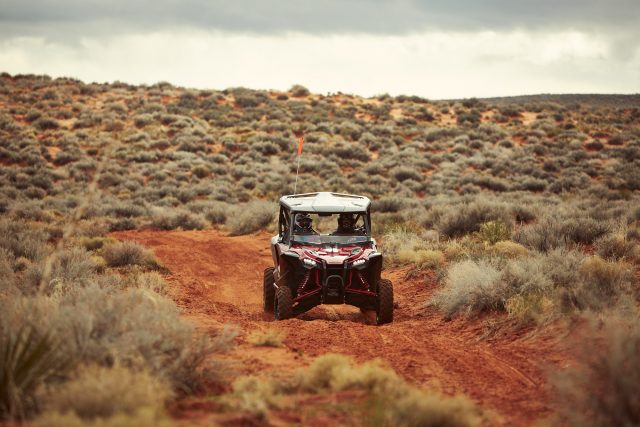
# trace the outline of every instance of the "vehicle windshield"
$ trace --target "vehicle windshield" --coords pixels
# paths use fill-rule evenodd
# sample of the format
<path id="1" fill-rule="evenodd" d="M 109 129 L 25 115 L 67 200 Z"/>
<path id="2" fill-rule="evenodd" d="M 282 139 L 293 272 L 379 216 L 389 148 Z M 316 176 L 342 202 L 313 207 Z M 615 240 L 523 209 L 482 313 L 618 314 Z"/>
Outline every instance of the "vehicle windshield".
<path id="1" fill-rule="evenodd" d="M 322 215 L 323 216 L 313 213 L 295 213 L 293 221 L 293 240 L 301 243 L 322 245 L 325 244 L 339 244 L 343 245 L 365 243 L 371 240 L 366 213 L 349 213 Z"/>

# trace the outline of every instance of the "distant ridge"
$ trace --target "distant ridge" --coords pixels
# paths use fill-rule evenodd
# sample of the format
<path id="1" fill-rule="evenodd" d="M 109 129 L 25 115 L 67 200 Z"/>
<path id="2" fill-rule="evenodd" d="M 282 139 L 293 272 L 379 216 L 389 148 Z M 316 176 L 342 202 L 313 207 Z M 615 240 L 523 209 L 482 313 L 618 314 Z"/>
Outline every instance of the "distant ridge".
<path id="1" fill-rule="evenodd" d="M 590 105 L 600 107 L 606 107 L 629 108 L 640 107 L 640 94 L 538 94 L 534 95 L 527 95 L 500 97 L 478 98 L 483 101 L 496 104 L 522 104 L 543 102 L 548 103 L 570 104 L 579 103 L 585 105 Z"/>

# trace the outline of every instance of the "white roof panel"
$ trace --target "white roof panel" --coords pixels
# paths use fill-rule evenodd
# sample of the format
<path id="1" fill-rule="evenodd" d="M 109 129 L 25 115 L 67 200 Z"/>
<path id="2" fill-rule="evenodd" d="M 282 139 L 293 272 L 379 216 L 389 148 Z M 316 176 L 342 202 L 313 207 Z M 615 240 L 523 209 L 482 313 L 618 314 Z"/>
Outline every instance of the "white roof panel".
<path id="1" fill-rule="evenodd" d="M 284 196 L 280 198 L 280 203 L 286 207 L 294 211 L 305 212 L 331 213 L 350 212 L 364 212 L 368 210 L 371 202 L 367 197 L 355 195 L 347 194 L 324 192 L 310 193 Z"/>

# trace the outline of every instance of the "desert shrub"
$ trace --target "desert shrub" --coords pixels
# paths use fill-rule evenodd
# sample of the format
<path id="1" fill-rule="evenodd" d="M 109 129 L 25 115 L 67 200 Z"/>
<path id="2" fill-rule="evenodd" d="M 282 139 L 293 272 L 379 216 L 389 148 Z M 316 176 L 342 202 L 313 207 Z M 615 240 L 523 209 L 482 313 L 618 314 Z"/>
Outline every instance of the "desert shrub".
<path id="1" fill-rule="evenodd" d="M 563 224 L 564 233 L 571 242 L 582 244 L 593 244 L 595 240 L 605 235 L 610 231 L 610 227 L 609 223 L 588 217 L 574 217 L 565 220 Z"/>
<path id="2" fill-rule="evenodd" d="M 130 241 L 125 241 L 107 245 L 102 251 L 102 255 L 109 267 L 121 267 L 135 265 L 151 268 L 158 268 L 159 265 L 155 259 L 153 253 L 140 244 Z"/>
<path id="3" fill-rule="evenodd" d="M 250 413 L 263 419 L 267 414 L 270 407 L 277 407 L 280 403 L 282 397 L 278 385 L 272 380 L 267 380 L 252 376 L 244 376 L 235 380 L 232 386 L 233 390 L 229 400 L 231 406 Z"/>
<path id="4" fill-rule="evenodd" d="M 478 233 L 480 238 L 484 241 L 489 243 L 493 245 L 499 241 L 508 240 L 511 234 L 510 228 L 505 224 L 499 221 L 490 221 L 480 225 L 480 228 Z"/>
<path id="5" fill-rule="evenodd" d="M 459 314 L 472 315 L 491 310 L 503 310 L 506 297 L 506 289 L 502 281 L 500 272 L 494 267 L 485 261 L 478 261 L 466 260 L 455 263 L 449 268 L 445 282 L 445 286 L 432 297 L 430 303 L 438 307 L 449 317 Z"/>
<path id="6" fill-rule="evenodd" d="M 75 247 L 55 252 L 46 260 L 39 263 L 31 265 L 25 273 L 22 285 L 23 291 L 32 292 L 38 289 L 44 280 L 45 291 L 50 292 L 54 292 L 62 290 L 72 286 L 85 286 L 94 278 L 98 265 L 89 252 L 82 248 Z"/>
<path id="7" fill-rule="evenodd" d="M 400 166 L 393 168 L 390 172 L 391 176 L 396 180 L 400 182 L 410 179 L 417 181 L 419 181 L 423 178 L 419 172 L 414 168 L 406 166 Z"/>
<path id="8" fill-rule="evenodd" d="M 481 200 L 476 201 L 449 208 L 437 221 L 437 227 L 440 232 L 449 237 L 455 237 L 474 232 L 479 231 L 481 224 L 491 221 L 499 221 L 505 224 L 509 224 L 511 219 L 506 206 L 499 204 L 494 204 Z"/>
<path id="9" fill-rule="evenodd" d="M 110 216 L 114 216 L 120 218 L 130 218 L 144 216 L 146 213 L 146 209 L 138 204 L 134 204 L 133 202 L 123 202 L 119 201 L 111 205 L 110 204 L 106 210 L 106 214 Z"/>
<path id="10" fill-rule="evenodd" d="M 473 426 L 479 423 L 478 411 L 472 403 L 463 396 L 447 397 L 413 387 L 400 378 L 393 370 L 386 367 L 378 360 L 369 361 L 356 366 L 348 356 L 333 354 L 326 354 L 315 359 L 310 366 L 298 371 L 295 378 L 295 388 L 316 393 L 325 390 L 337 391 L 344 390 L 364 390 L 377 407 L 375 412 L 379 414 L 379 424 L 407 427 L 430 426 Z"/>
<path id="11" fill-rule="evenodd" d="M 200 179 L 205 178 L 211 174 L 210 170 L 207 166 L 203 165 L 196 165 L 191 171 L 191 173 Z"/>
<path id="12" fill-rule="evenodd" d="M 395 226 L 390 228 L 383 236 L 380 245 L 384 248 L 385 258 L 393 264 L 401 264 L 409 262 L 414 262 L 417 258 L 416 253 L 420 251 L 425 251 L 431 249 L 428 242 L 414 232 L 402 227 Z"/>
<path id="13" fill-rule="evenodd" d="M 597 256 L 593 256 L 584 260 L 579 270 L 584 284 L 582 290 L 586 305 L 594 307 L 605 306 L 609 304 L 618 296 L 623 292 L 629 291 L 629 287 L 633 282 L 633 275 L 628 266 L 622 263 L 607 262 Z"/>
<path id="14" fill-rule="evenodd" d="M 154 271 L 149 272 L 135 272 L 128 278 L 127 287 L 132 287 L 152 291 L 155 293 L 162 295 L 166 293 L 166 283 L 163 277 L 158 273 Z"/>
<path id="15" fill-rule="evenodd" d="M 310 93 L 308 89 L 301 85 L 297 84 L 292 86 L 289 90 L 289 91 L 293 97 L 305 97 L 309 95 Z"/>
<path id="16" fill-rule="evenodd" d="M 3 314 L 0 319 L 0 419 L 10 416 L 22 418 L 37 409 L 36 393 L 39 387 L 52 377 L 63 372 L 68 360 L 60 350 L 60 344 L 52 334 L 50 328 L 39 331 L 25 322 L 17 322 L 11 315 L 8 305 L 13 303 L 7 300 L 0 299 L 0 306 Z"/>
<path id="17" fill-rule="evenodd" d="M 232 235 L 240 235 L 249 234 L 263 229 L 271 224 L 274 219 L 276 209 L 272 203 L 257 201 L 245 204 L 244 206 L 238 206 L 232 217 L 228 218 L 226 224 Z"/>
<path id="18" fill-rule="evenodd" d="M 138 228 L 138 224 L 134 218 L 124 218 L 120 218 L 112 219 L 108 221 L 108 227 L 109 231 L 116 231 L 133 230 Z"/>
<path id="19" fill-rule="evenodd" d="M 22 300 L 7 308 L 7 312 L 23 323 L 33 325 L 37 331 L 52 331 L 59 343 L 60 351 L 76 364 L 96 364 L 107 367 L 118 364 L 136 371 L 147 370 L 157 378 L 166 379 L 174 390 L 181 392 L 190 392 L 198 388 L 204 378 L 211 380 L 222 379 L 223 371 L 219 361 L 210 357 L 227 349 L 236 335 L 231 329 L 224 329 L 213 338 L 197 335 L 190 323 L 182 318 L 174 302 L 151 291 L 138 287 L 126 287 L 118 275 L 105 277 L 85 287 L 73 288 L 54 297 L 39 296 Z"/>
<path id="20" fill-rule="evenodd" d="M 202 217 L 183 210 L 173 210 L 165 211 L 163 210 L 154 215 L 151 222 L 152 227 L 162 230 L 172 230 L 176 229 L 191 230 L 199 230 L 207 227 L 207 223 Z"/>
<path id="21" fill-rule="evenodd" d="M 492 250 L 495 254 L 501 256 L 509 258 L 515 258 L 523 256 L 526 256 L 529 252 L 525 247 L 517 243 L 510 241 L 498 241 L 493 244 Z"/>
<path id="22" fill-rule="evenodd" d="M 43 116 L 42 116 L 33 122 L 33 126 L 42 131 L 47 130 L 54 130 L 59 128 L 60 126 L 58 122 L 54 119 L 49 117 Z"/>
<path id="23" fill-rule="evenodd" d="M 139 128 L 141 128 L 149 125 L 153 123 L 154 121 L 154 117 L 150 114 L 145 113 L 134 116 L 133 121 L 135 126 Z"/>
<path id="24" fill-rule="evenodd" d="M 628 240 L 624 234 L 608 234 L 596 240 L 594 245 L 597 254 L 604 258 L 617 260 L 620 259 L 635 260 L 640 259 L 640 252 L 637 244 Z"/>
<path id="25" fill-rule="evenodd" d="M 553 249 L 566 247 L 567 242 L 567 236 L 565 232 L 565 228 L 561 222 L 549 216 L 542 219 L 537 223 L 524 226 L 518 229 L 513 236 L 513 240 L 531 249 L 545 252 Z"/>
<path id="26" fill-rule="evenodd" d="M 586 337 L 577 354 L 578 363 L 554 378 L 558 393 L 558 402 L 564 402 L 558 408 L 560 415 L 559 424 L 574 426 L 599 427 L 618 425 L 632 426 L 640 424 L 640 407 L 637 397 L 640 393 L 640 359 L 637 354 L 640 350 L 640 320 L 636 311 L 632 313 L 618 314 L 604 321 L 602 328 L 594 328 Z"/>
<path id="27" fill-rule="evenodd" d="M 445 261 L 444 254 L 438 250 L 432 250 L 420 249 L 415 251 L 402 249 L 396 254 L 395 260 L 400 264 L 407 263 L 414 264 L 417 268 L 440 269 L 443 265 Z"/>
<path id="28" fill-rule="evenodd" d="M 506 290 L 508 290 L 508 294 L 504 294 L 504 301 L 508 298 L 510 294 L 526 295 L 533 294 L 544 294 L 549 292 L 553 285 L 552 281 L 547 274 L 543 257 L 525 257 L 512 260 L 507 263 L 501 273 L 501 277 Z"/>
<path id="29" fill-rule="evenodd" d="M 83 236 L 78 240 L 78 244 L 84 248 L 89 251 L 94 251 L 102 248 L 106 244 L 111 243 L 115 243 L 115 239 L 111 238 L 99 237 L 93 237 Z"/>
<path id="30" fill-rule="evenodd" d="M 62 414 L 73 413 L 82 419 L 91 420 L 98 418 L 106 419 L 118 414 L 132 415 L 141 410 L 147 408 L 155 411 L 162 412 L 164 404 L 172 394 L 169 384 L 162 380 L 154 377 L 145 371 L 133 371 L 122 366 L 106 367 L 92 365 L 81 368 L 71 380 L 50 389 L 44 400 L 45 407 L 50 411 Z"/>
<path id="31" fill-rule="evenodd" d="M 267 328 L 262 330 L 256 330 L 249 334 L 247 341 L 252 344 L 257 346 L 278 347 L 282 346 L 282 344 L 286 336 L 286 335 L 283 331 L 273 328 Z"/>

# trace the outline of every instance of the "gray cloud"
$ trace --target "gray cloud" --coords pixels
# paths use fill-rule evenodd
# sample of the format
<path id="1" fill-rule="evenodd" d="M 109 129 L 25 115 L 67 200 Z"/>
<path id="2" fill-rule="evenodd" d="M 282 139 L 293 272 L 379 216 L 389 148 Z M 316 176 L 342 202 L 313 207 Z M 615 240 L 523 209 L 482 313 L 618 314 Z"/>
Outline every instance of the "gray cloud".
<path id="1" fill-rule="evenodd" d="M 467 0 L 454 2 L 450 0 L 328 0 L 321 2 L 314 0 L 238 0 L 234 1 L 214 0 L 113 0 L 109 1 L 91 0 L 1 0 L 0 5 L 0 30 L 4 36 L 35 35 L 51 36 L 51 28 L 67 33 L 72 29 L 84 34 L 113 31 L 159 31 L 168 28 L 188 28 L 237 32 L 262 33 L 302 32 L 314 34 L 341 33 L 394 34 L 439 30 L 448 31 L 570 29 L 585 31 L 598 31 L 635 32 L 640 20 L 640 2 L 636 0 L 536 0 Z"/>

